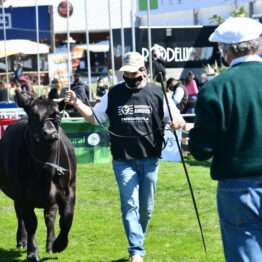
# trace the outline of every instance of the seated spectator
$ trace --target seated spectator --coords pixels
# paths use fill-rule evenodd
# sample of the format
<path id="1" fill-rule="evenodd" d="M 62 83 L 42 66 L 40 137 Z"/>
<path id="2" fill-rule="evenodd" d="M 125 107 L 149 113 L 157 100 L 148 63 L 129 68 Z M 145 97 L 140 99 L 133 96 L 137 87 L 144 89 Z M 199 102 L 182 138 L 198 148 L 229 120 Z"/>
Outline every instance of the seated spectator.
<path id="1" fill-rule="evenodd" d="M 65 92 L 63 92 L 62 84 L 60 80 L 56 78 L 52 81 L 52 87 L 48 94 L 48 98 L 51 99 L 55 99 L 64 98 L 65 96 Z"/>
<path id="2" fill-rule="evenodd" d="M 76 94 L 79 99 L 83 102 L 86 103 L 89 99 L 89 86 L 84 83 L 81 81 L 81 77 L 79 73 L 75 73 L 74 77 L 74 81 L 71 85 L 71 90 L 73 90 Z"/>
<path id="3" fill-rule="evenodd" d="M 103 95 L 107 92 L 108 88 L 107 84 L 106 86 L 105 83 L 104 78 L 99 78 L 97 81 L 96 99 L 96 100 L 100 100 Z"/>
<path id="4" fill-rule="evenodd" d="M 1 79 L 0 81 L 0 102 L 4 102 L 8 101 L 8 90 L 5 86 L 3 81 Z"/>
<path id="5" fill-rule="evenodd" d="M 179 109 L 181 113 L 185 113 L 187 110 L 186 105 L 187 107 L 188 97 L 187 91 L 186 89 L 182 84 L 180 80 L 177 80 L 173 78 L 169 78 L 166 83 L 167 83 L 167 89 L 173 91 L 172 98 L 176 105 L 178 109 Z"/>
<path id="6" fill-rule="evenodd" d="M 19 84 L 17 88 L 18 88 L 20 92 L 24 93 L 32 97 L 34 97 L 35 93 L 34 94 L 34 90 L 30 82 L 26 77 L 23 76 L 19 78 Z"/>

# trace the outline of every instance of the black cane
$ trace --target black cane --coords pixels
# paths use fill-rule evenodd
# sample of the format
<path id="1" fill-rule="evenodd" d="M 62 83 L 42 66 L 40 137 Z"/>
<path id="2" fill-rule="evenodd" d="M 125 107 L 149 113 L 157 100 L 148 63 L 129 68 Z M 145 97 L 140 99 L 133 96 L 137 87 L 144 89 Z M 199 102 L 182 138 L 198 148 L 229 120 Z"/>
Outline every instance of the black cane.
<path id="1" fill-rule="evenodd" d="M 198 210 L 194 194 L 190 179 L 188 173 L 183 156 L 181 146 L 180 148 L 178 137 L 175 130 L 173 130 L 173 134 L 174 134 L 177 145 L 181 159 L 185 173 L 189 187 L 193 203 L 197 219 L 201 235 L 203 245 L 205 253 L 207 253 L 204 235 L 203 233 L 202 226 Z M 168 101 L 166 92 L 164 86 L 162 73 L 160 72 L 161 85 L 163 93 L 164 93 L 164 97 L 166 101 L 167 106 L 171 122 L 173 119 Z"/>

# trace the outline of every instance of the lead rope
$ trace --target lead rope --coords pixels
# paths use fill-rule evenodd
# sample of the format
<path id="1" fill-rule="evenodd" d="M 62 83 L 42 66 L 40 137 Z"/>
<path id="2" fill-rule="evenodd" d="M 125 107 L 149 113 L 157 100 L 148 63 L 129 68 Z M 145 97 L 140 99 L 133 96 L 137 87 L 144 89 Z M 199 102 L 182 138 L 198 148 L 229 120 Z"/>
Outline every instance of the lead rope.
<path id="1" fill-rule="evenodd" d="M 45 162 L 40 160 L 37 158 L 33 156 L 32 151 L 31 151 L 26 138 L 26 129 L 29 128 L 30 128 L 28 123 L 24 131 L 24 136 L 25 142 L 31 157 L 33 160 L 39 163 L 50 166 L 57 170 L 59 176 L 64 174 L 64 172 L 68 172 L 69 170 L 64 168 L 60 166 L 59 165 L 60 158 L 60 154 L 57 154 L 56 159 L 57 157 L 57 163 L 59 164 L 49 162 Z M 61 150 L 60 149 L 60 141 L 58 138 L 58 150 Z M 36 140 L 36 142 L 40 142 L 38 141 Z"/>
<path id="2" fill-rule="evenodd" d="M 140 135 L 136 136 L 126 136 L 117 134 L 111 131 L 106 127 L 103 124 L 99 119 L 95 113 L 89 100 L 86 95 L 86 98 L 88 105 L 90 108 L 93 114 L 95 119 L 100 126 L 110 134 L 116 137 L 123 138 L 129 138 L 131 139 L 144 137 L 154 133 L 158 131 L 158 130 L 161 131 L 163 130 L 163 126 L 158 127 L 154 130 L 145 134 Z"/>
<path id="3" fill-rule="evenodd" d="M 178 137 L 175 131 L 176 130 L 172 130 L 175 137 L 175 138 L 181 159 L 185 173 L 186 177 L 189 187 L 196 215 L 200 231 L 202 242 L 205 253 L 206 255 L 207 253 L 207 252 L 205 240 L 204 236 L 201 222 L 197 206 L 193 190 L 190 179 L 188 173 L 185 163 L 182 153 L 181 146 L 180 148 Z M 162 72 L 159 72 L 161 81 L 162 92 L 163 91 L 167 106 L 171 122 L 173 119 L 170 108 L 169 104 L 165 90 L 163 80 Z"/>

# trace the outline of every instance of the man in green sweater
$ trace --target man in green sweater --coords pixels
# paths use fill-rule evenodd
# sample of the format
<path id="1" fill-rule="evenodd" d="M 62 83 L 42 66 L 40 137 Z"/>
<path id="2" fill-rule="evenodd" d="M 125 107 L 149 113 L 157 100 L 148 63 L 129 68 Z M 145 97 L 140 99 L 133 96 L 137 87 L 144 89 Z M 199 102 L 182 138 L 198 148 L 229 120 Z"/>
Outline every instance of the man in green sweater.
<path id="1" fill-rule="evenodd" d="M 262 25 L 252 18 L 237 18 L 230 18 L 220 25 L 208 39 L 212 42 L 217 42 L 225 60 L 229 65 L 228 69 L 206 83 L 200 91 L 196 106 L 196 118 L 194 128 L 190 131 L 189 150 L 194 157 L 199 160 L 206 160 L 212 157 L 211 174 L 212 179 L 218 180 L 217 197 L 217 203 L 226 262 L 262 262 L 262 256 L 262 125 L 262 59 L 257 55 L 260 44 L 260 36 L 262 32 Z"/>

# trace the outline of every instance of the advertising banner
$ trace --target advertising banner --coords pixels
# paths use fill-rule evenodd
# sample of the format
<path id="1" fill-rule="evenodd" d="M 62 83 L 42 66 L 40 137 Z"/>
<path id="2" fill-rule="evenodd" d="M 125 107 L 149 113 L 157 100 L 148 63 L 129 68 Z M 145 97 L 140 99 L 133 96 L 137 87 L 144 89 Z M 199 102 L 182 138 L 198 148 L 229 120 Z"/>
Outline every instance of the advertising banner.
<path id="1" fill-rule="evenodd" d="M 75 151 L 77 156 L 77 163 L 98 163 L 109 162 L 111 159 L 111 155 L 109 145 L 109 136 L 107 132 L 103 127 L 99 126 L 95 126 L 88 123 L 84 120 L 69 120 L 63 119 L 62 123 L 62 127 L 69 138 L 69 139 L 74 146 Z M 105 127 L 108 127 L 108 124 L 105 124 Z"/>
<path id="2" fill-rule="evenodd" d="M 208 41 L 209 37 L 216 27 L 217 26 L 194 26 L 190 27 L 171 27 L 151 28 L 152 47 L 157 45 L 162 57 L 166 63 L 166 68 L 202 68 L 208 64 L 212 64 L 216 61 L 220 64 L 220 55 L 216 43 L 212 43 Z M 148 46 L 148 30 L 144 27 L 138 27 L 136 30 L 136 43 L 137 51 L 143 55 L 148 64 L 149 53 Z M 113 29 L 114 45 L 115 63 L 116 71 L 121 67 L 121 44 L 120 29 Z M 125 52 L 131 51 L 132 35 L 130 29 L 125 29 Z"/>
<path id="3" fill-rule="evenodd" d="M 167 143 L 165 147 L 162 152 L 162 161 L 177 161 L 177 162 L 181 161 L 181 158 L 177 144 L 177 143 L 173 132 L 174 131 L 167 127 L 165 129 L 165 135 L 164 135 L 166 143 Z M 182 132 L 181 130 L 177 130 L 176 132 L 179 142 L 179 146 L 181 147 Z"/>
<path id="4" fill-rule="evenodd" d="M 5 8 L 5 16 L 3 20 L 2 12 L 0 12 L 0 40 L 4 40 L 3 31 L 3 23 L 5 23 L 6 33 L 6 40 L 13 39 L 21 39 L 36 40 L 36 18 L 35 7 L 14 7 L 10 6 L 9 8 Z M 38 6 L 39 20 L 39 36 L 40 40 L 43 39 L 50 39 L 50 14 L 48 6 Z"/>
<path id="5" fill-rule="evenodd" d="M 10 119 L 4 118 L 0 118 L 0 139 L 3 137 L 5 129 L 12 123 L 18 119 Z"/>
<path id="6" fill-rule="evenodd" d="M 68 86 L 68 54 L 66 53 L 58 53 L 54 54 L 49 54 L 48 57 L 48 61 L 49 75 L 50 83 L 54 78 L 58 78 L 60 79 L 63 86 L 66 87 Z M 72 68 L 70 70 L 72 73 Z M 71 56 L 69 59 L 71 60 Z M 70 64 L 71 67 L 71 62 Z"/>
<path id="7" fill-rule="evenodd" d="M 210 7 L 227 5 L 236 4 L 236 2 L 239 4 L 244 3 L 253 2 L 253 0 L 237 0 L 239 1 L 233 0 L 186 0 L 150 0 L 150 13 L 153 14 L 167 13 L 181 11 L 196 9 L 202 8 L 206 8 Z M 136 15 L 146 15 L 147 13 L 147 0 L 138 0 L 137 5 L 138 14 Z"/>

